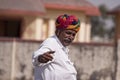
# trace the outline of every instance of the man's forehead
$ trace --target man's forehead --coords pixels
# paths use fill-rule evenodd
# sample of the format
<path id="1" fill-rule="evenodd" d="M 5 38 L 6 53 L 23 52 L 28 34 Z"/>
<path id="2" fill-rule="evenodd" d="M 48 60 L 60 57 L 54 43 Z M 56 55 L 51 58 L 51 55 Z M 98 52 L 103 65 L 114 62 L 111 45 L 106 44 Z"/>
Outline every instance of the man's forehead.
<path id="1" fill-rule="evenodd" d="M 67 32 L 76 33 L 78 32 L 72 29 L 65 29 L 64 32 Z"/>

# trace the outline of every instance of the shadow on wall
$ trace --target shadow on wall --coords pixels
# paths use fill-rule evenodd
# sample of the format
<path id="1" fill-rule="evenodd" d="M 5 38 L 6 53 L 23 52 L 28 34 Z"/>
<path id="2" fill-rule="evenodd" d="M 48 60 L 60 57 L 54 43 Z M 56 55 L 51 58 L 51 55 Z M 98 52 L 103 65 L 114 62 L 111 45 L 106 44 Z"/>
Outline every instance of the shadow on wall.
<path id="1" fill-rule="evenodd" d="M 5 71 L 2 69 L 0 69 L 0 74 L 1 76 L 5 74 Z"/>
<path id="2" fill-rule="evenodd" d="M 26 67 L 26 65 L 24 64 L 20 64 L 20 72 L 21 72 L 20 76 L 15 78 L 15 80 L 25 80 L 26 78 L 25 74 L 24 76 L 24 71 Z"/>
<path id="3" fill-rule="evenodd" d="M 20 73 L 19 77 L 16 77 L 15 80 L 27 80 L 26 75 L 23 73 L 25 73 L 26 65 L 21 63 L 20 65 L 20 69 L 21 75 Z M 29 80 L 33 80 L 31 77 Z M 33 74 L 33 69 L 32 71 L 32 76 Z"/>
<path id="4" fill-rule="evenodd" d="M 86 73 L 82 70 L 84 69 L 77 69 L 77 80 L 113 80 L 114 79 L 113 76 L 114 73 L 112 71 L 111 72 L 109 68 L 105 68 L 107 69 L 98 70 L 100 71 L 95 71 L 89 76 L 90 75 Z"/>

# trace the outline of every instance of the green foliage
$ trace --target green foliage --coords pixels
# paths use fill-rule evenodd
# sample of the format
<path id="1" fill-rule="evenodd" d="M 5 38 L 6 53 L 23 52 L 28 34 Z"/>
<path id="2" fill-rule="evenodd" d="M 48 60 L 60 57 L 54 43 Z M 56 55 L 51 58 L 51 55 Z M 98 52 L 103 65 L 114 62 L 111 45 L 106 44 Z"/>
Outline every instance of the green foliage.
<path id="1" fill-rule="evenodd" d="M 98 36 L 103 37 L 105 32 L 104 28 L 103 25 L 104 27 L 104 22 L 100 22 L 99 17 L 92 17 L 91 22 L 92 22 L 92 26 L 91 30 L 92 32 L 92 36 Z"/>
<path id="2" fill-rule="evenodd" d="M 99 8 L 101 13 L 101 17 L 104 19 L 105 19 L 109 18 L 107 12 L 108 9 L 107 8 L 105 5 L 101 5 Z"/>
<path id="3" fill-rule="evenodd" d="M 92 28 L 91 29 L 92 33 L 91 33 L 93 38 L 95 36 L 103 37 L 103 39 L 106 34 L 109 38 L 113 38 L 114 34 L 114 27 L 108 30 L 105 29 L 106 25 L 105 20 L 108 19 L 112 19 L 114 21 L 113 17 L 109 15 L 108 16 L 108 12 L 107 14 L 108 10 L 106 6 L 105 5 L 101 5 L 99 8 L 101 15 L 102 16 L 95 16 L 91 17 Z"/>

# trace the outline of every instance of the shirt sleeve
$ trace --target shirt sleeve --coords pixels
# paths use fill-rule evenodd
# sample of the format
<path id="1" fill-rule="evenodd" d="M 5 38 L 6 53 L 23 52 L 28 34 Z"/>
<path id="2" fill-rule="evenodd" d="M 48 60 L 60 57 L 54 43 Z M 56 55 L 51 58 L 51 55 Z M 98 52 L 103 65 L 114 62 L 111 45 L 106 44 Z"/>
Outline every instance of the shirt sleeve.
<path id="1" fill-rule="evenodd" d="M 40 47 L 37 51 L 34 52 L 32 58 L 32 62 L 34 66 L 39 66 L 44 64 L 45 63 L 41 63 L 38 61 L 38 57 L 46 52 L 51 51 L 53 50 L 49 48 L 51 47 L 45 46 Z"/>

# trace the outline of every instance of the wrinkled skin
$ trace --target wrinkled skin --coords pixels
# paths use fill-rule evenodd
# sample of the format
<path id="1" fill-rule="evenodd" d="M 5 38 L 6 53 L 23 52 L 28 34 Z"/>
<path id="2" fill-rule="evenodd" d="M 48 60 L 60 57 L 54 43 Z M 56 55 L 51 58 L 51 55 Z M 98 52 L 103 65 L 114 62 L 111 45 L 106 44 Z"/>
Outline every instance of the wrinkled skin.
<path id="1" fill-rule="evenodd" d="M 57 36 L 60 41 L 64 47 L 69 46 L 73 41 L 77 32 L 73 30 L 57 30 L 56 33 Z M 55 51 L 49 51 L 45 53 L 44 54 L 39 56 L 38 59 L 39 62 L 44 63 L 45 63 L 52 60 L 53 58 L 54 57 L 50 54 L 54 54 Z"/>
<path id="2" fill-rule="evenodd" d="M 68 30 L 59 31 L 56 33 L 58 38 L 59 38 L 59 39 L 63 46 L 65 46 L 65 47 L 70 45 L 73 41 L 75 37 L 77 32 L 73 30 L 68 29 Z"/>

